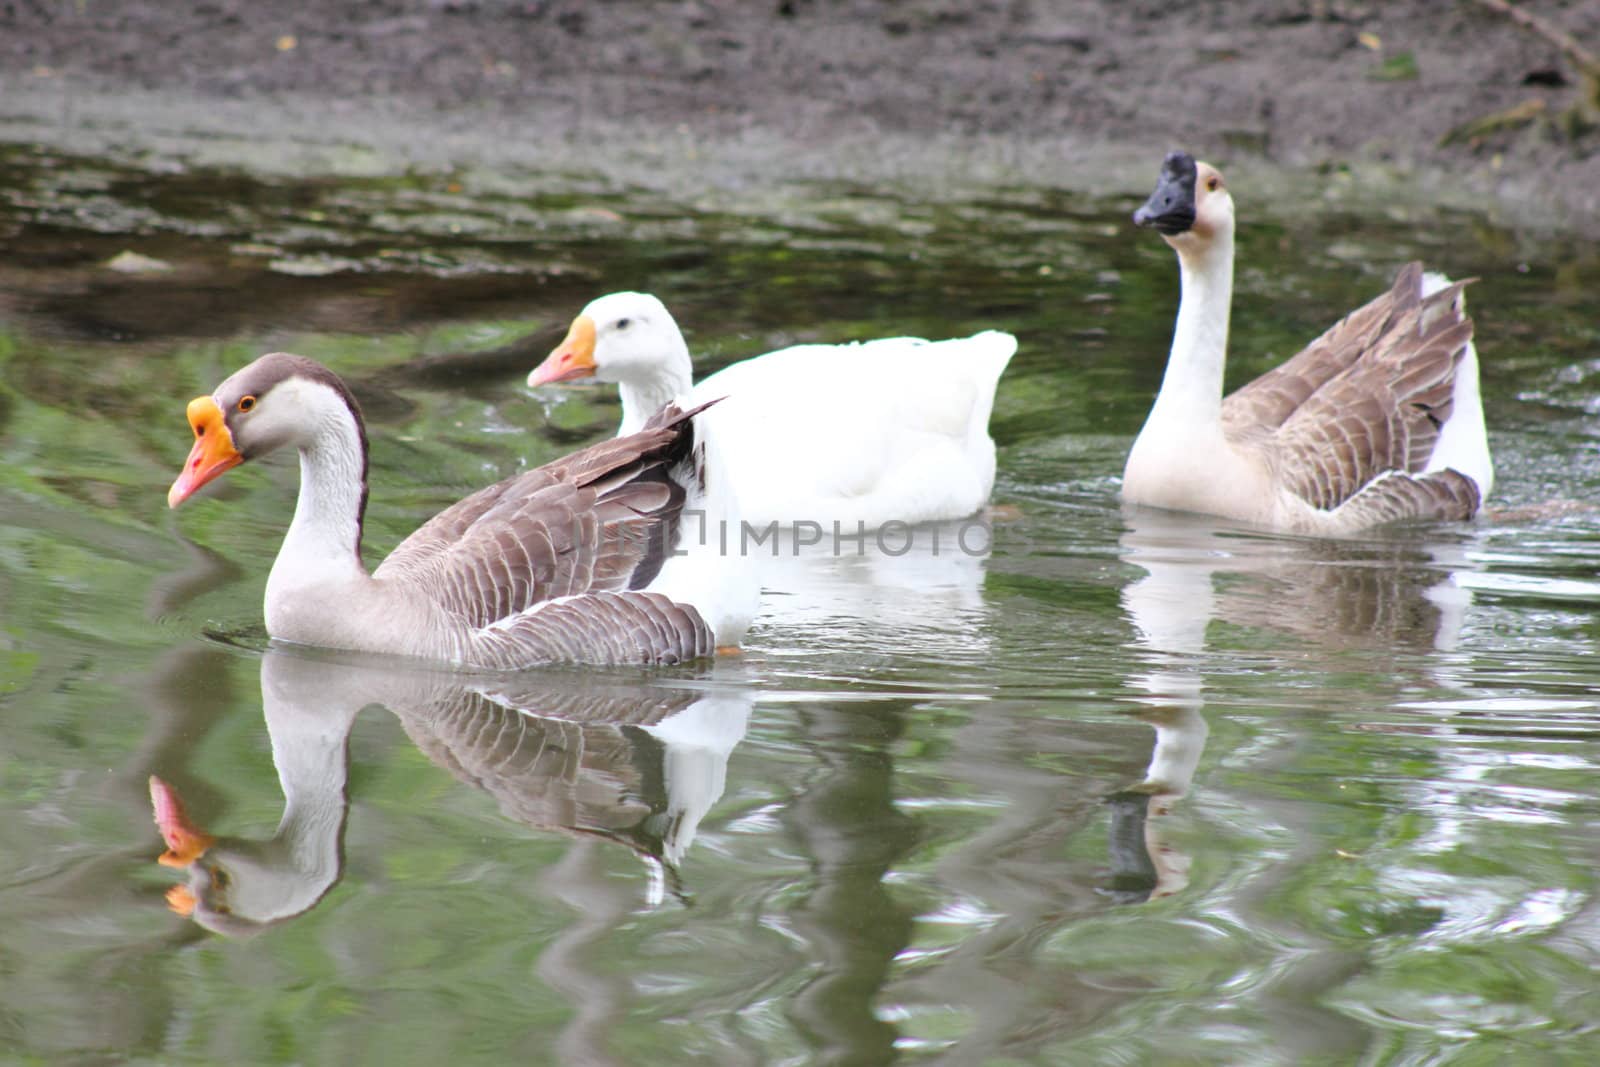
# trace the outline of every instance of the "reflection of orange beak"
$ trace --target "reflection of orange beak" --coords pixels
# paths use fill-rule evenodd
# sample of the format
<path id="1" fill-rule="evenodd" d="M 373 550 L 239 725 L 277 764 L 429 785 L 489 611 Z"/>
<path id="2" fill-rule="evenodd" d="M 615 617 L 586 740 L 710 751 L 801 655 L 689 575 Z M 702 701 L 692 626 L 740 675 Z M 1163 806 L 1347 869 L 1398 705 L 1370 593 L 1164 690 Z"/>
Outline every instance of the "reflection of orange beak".
<path id="1" fill-rule="evenodd" d="M 156 776 L 150 776 L 149 785 L 155 820 L 169 849 L 157 860 L 162 866 L 186 867 L 193 863 L 210 848 L 215 839 L 198 828 L 190 821 L 175 790 Z"/>
<path id="2" fill-rule="evenodd" d="M 212 397 L 198 397 L 190 402 L 187 408 L 187 417 L 194 431 L 196 440 L 182 471 L 168 493 L 169 507 L 175 507 L 206 483 L 242 462 L 243 458 L 236 449 L 220 408 Z"/>
<path id="3" fill-rule="evenodd" d="M 197 905 L 197 901 L 193 893 L 188 887 L 180 885 L 171 886 L 165 895 L 169 909 L 182 917 L 191 917 Z"/>
<path id="4" fill-rule="evenodd" d="M 594 375 L 596 367 L 594 360 L 596 329 L 594 322 L 588 315 L 579 315 L 573 322 L 565 339 L 527 378 L 529 387 L 590 377 Z"/>

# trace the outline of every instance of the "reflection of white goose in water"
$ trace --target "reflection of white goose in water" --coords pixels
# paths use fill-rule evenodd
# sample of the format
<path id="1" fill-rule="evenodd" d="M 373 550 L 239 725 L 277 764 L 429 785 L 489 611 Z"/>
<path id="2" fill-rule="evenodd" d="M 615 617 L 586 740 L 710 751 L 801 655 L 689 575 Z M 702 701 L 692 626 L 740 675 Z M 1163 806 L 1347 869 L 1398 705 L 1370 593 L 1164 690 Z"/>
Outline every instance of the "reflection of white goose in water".
<path id="1" fill-rule="evenodd" d="M 1206 517 L 1130 508 L 1124 516 L 1129 525 L 1121 540 L 1123 560 L 1146 572 L 1123 587 L 1121 600 L 1141 647 L 1150 650 L 1149 669 L 1128 679 L 1143 708 L 1136 714 L 1156 731 L 1154 750 L 1143 780 L 1111 796 L 1113 894 L 1130 901 L 1170 895 L 1187 885 L 1188 858 L 1175 852 L 1162 838 L 1159 820 L 1190 787 L 1210 730 L 1204 718 L 1202 655 L 1207 649 L 1207 627 L 1214 621 L 1301 636 L 1330 652 L 1354 646 L 1449 651 L 1457 642 L 1471 593 L 1457 584 L 1454 571 L 1470 567 L 1460 542 L 1420 541 L 1398 535 L 1366 542 L 1329 542 L 1273 536 Z"/>
<path id="2" fill-rule="evenodd" d="M 758 632 L 780 634 L 788 647 L 832 640 L 851 651 L 890 648 L 900 653 L 932 657 L 968 659 L 986 654 L 990 643 L 982 587 L 993 534 L 985 519 L 890 528 L 858 537 L 835 537 L 833 531 L 802 527 L 779 530 L 772 540 L 742 546 L 762 587 L 762 614 L 757 623 Z"/>
<path id="3" fill-rule="evenodd" d="M 167 895 L 173 909 L 220 933 L 247 934 L 309 910 L 341 877 L 349 734 L 359 710 L 373 703 L 389 708 L 424 754 L 461 780 L 494 795 L 504 815 L 528 825 L 615 840 L 650 860 L 677 867 L 693 840 L 700 821 L 723 792 L 727 759 L 744 734 L 754 696 L 748 688 L 708 683 L 697 688 L 589 684 L 578 675 L 504 679 L 334 662 L 270 650 L 262 661 L 261 683 L 265 716 L 286 807 L 273 837 L 258 842 L 209 835 L 193 823 L 173 787 L 152 777 L 151 792 L 156 818 L 168 847 L 160 862 L 188 870 L 189 881 Z"/>

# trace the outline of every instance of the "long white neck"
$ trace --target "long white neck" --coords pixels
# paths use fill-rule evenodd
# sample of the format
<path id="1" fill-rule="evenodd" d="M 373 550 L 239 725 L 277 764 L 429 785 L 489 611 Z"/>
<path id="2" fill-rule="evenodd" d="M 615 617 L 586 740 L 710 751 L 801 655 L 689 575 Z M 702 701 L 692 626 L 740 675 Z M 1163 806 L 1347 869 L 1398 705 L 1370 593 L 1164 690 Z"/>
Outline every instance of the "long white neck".
<path id="1" fill-rule="evenodd" d="M 346 810 L 347 750 L 349 734 L 360 705 L 336 706 L 269 706 L 265 709 L 274 760 L 285 799 L 284 812 L 275 836 L 287 846 L 292 866 L 297 872 L 325 883 L 338 876 L 338 838 Z"/>
<path id="2" fill-rule="evenodd" d="M 312 907 L 341 876 L 341 835 L 347 809 L 348 741 L 353 723 L 365 699 L 350 697 L 321 663 L 296 661 L 269 653 L 261 667 L 263 705 L 272 752 L 285 802 L 282 818 L 271 841 L 236 848 L 231 856 L 233 913 L 256 923 L 267 923 L 297 915 Z"/>
<path id="3" fill-rule="evenodd" d="M 1230 229 L 1215 235 L 1204 247 L 1179 249 L 1182 289 L 1173 342 L 1161 388 L 1149 419 L 1149 424 L 1177 423 L 1195 430 L 1220 425 L 1224 368 L 1227 348 L 1233 277 L 1233 235 Z"/>
<path id="4" fill-rule="evenodd" d="M 647 420 L 665 404 L 687 394 L 692 387 L 692 365 L 687 347 L 680 334 L 676 335 L 665 359 L 651 363 L 648 367 L 628 368 L 632 373 L 619 380 L 619 391 L 622 407 L 622 419 L 617 433 L 621 436 L 639 431 Z"/>
<path id="5" fill-rule="evenodd" d="M 348 580 L 353 573 L 365 573 L 360 557 L 360 541 L 366 489 L 365 477 L 366 455 L 359 428 L 348 408 L 340 401 L 335 409 L 331 404 L 314 413 L 314 431 L 302 440 L 299 450 L 301 477 L 295 513 L 269 578 L 269 590 L 275 585 L 297 585 L 334 579 Z"/>

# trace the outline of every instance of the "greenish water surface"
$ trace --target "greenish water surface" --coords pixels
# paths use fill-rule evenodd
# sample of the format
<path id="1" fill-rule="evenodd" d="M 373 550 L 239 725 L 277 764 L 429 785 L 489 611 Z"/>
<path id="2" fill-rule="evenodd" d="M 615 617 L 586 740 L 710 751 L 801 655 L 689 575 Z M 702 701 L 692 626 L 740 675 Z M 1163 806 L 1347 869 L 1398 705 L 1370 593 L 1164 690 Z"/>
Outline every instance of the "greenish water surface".
<path id="1" fill-rule="evenodd" d="M 1247 173 L 1231 173 L 1243 220 L 1230 383 L 1271 366 L 1380 289 L 1407 258 L 1479 281 L 1470 289 L 1500 483 L 1481 523 L 1410 528 L 1337 544 L 1261 535 L 1202 518 L 1123 514 L 1116 499 L 1121 463 L 1160 380 L 1178 289 L 1171 253 L 1125 221 L 1136 200 L 1087 201 L 1066 189 L 987 189 L 924 203 L 889 190 L 795 185 L 761 207 L 676 203 L 579 174 L 271 182 L 182 168 L 142 171 L 8 147 L 0 193 L 0 838 L 0 1048 L 12 1063 L 594 1064 L 1591 1063 L 1600 1051 L 1600 399 L 1600 256 L 1582 243 L 1496 231 L 1467 216 L 1399 217 L 1329 208 L 1252 218 Z M 932 553 L 927 530 L 904 555 L 815 552 L 771 563 L 767 607 L 742 656 L 686 670 L 540 672 L 498 682 L 270 649 L 259 620 L 262 589 L 294 500 L 292 463 L 253 464 L 176 513 L 164 495 L 190 444 L 183 405 L 260 352 L 283 348 L 321 359 L 355 384 L 373 439 L 368 562 L 465 492 L 612 432 L 617 402 L 605 389 L 530 392 L 520 382 L 589 298 L 620 287 L 654 290 L 674 309 L 704 370 L 790 342 L 1007 328 L 1022 339 L 993 414 L 1000 469 L 991 551 Z M 200 864 L 164 867 L 148 789 L 156 775 L 214 840 Z M 113 270 L 121 252 L 150 257 L 167 269 Z"/>

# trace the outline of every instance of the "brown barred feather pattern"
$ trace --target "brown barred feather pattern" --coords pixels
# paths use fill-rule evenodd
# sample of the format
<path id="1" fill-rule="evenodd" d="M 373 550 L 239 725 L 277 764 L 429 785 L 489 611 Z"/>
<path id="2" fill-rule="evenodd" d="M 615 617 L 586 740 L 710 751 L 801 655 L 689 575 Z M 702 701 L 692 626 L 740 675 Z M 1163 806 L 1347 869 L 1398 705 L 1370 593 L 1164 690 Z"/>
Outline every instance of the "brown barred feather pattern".
<path id="1" fill-rule="evenodd" d="M 686 492 L 672 477 L 693 446 L 690 418 L 703 408 L 683 411 L 669 405 L 638 434 L 606 441 L 477 492 L 436 516 L 406 539 L 374 572 L 375 578 L 413 587 L 470 630 L 471 653 L 465 658 L 475 666 L 512 669 L 537 663 L 676 663 L 714 652 L 709 627 L 694 609 L 639 589 L 656 575 L 675 541 Z"/>
<path id="2" fill-rule="evenodd" d="M 1422 265 L 1413 262 L 1402 269 L 1390 290 L 1345 318 L 1297 356 L 1224 399 L 1224 431 L 1239 447 L 1261 449 L 1284 486 L 1318 509 L 1330 511 L 1352 504 L 1348 515 L 1382 514 L 1385 522 L 1408 517 L 1465 518 L 1473 511 L 1460 512 L 1467 495 L 1478 496 L 1470 481 L 1457 474 L 1419 476 L 1452 409 L 1455 372 L 1474 330 L 1461 305 L 1462 282 L 1422 298 Z M 1387 470 L 1412 476 L 1391 475 L 1375 482 Z"/>

